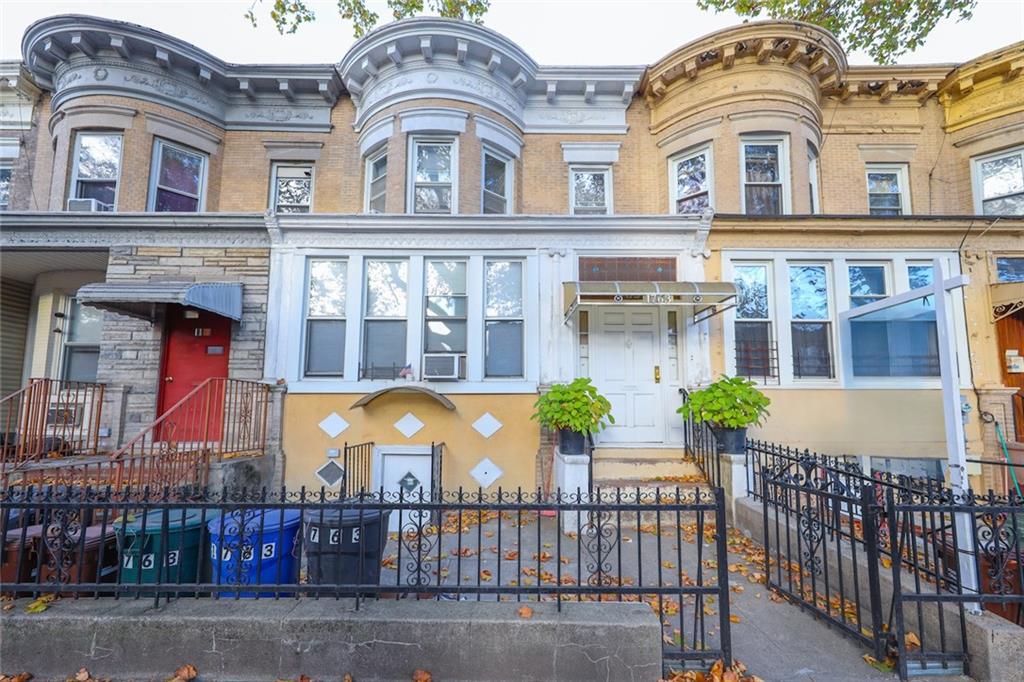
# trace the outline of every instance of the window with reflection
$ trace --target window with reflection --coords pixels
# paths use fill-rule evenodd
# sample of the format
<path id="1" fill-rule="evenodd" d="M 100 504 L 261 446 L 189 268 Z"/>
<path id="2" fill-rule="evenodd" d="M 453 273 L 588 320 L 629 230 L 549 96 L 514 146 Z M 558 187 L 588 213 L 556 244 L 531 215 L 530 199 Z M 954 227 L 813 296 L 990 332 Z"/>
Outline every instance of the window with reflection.
<path id="1" fill-rule="evenodd" d="M 932 285 L 934 280 L 934 268 L 932 263 L 909 263 L 907 266 L 909 290 L 920 288 Z"/>
<path id="2" fill-rule="evenodd" d="M 976 211 L 986 215 L 1024 215 L 1024 148 L 1018 148 L 974 159 L 972 164 Z"/>
<path id="3" fill-rule="evenodd" d="M 9 210 L 11 195 L 12 167 L 9 163 L 0 162 L 0 211 Z"/>
<path id="4" fill-rule="evenodd" d="M 71 199 L 91 199 L 95 201 L 95 207 L 100 210 L 111 211 L 115 210 L 122 155 L 122 135 L 117 133 L 79 132 L 75 139 L 74 162 L 72 168 Z"/>
<path id="5" fill-rule="evenodd" d="M 808 170 L 809 205 L 811 214 L 816 214 L 821 212 L 820 192 L 819 187 L 820 182 L 819 169 L 819 153 L 817 147 L 808 141 L 807 146 Z"/>
<path id="6" fill-rule="evenodd" d="M 936 377 L 940 375 L 937 329 L 934 296 L 925 296 L 890 308 L 850 318 L 850 326 L 853 374 L 859 377 Z"/>
<path id="7" fill-rule="evenodd" d="M 207 157 L 203 154 L 187 148 L 158 139 L 155 144 L 150 193 L 149 210 L 159 212 L 193 212 L 202 211 L 204 207 L 207 170 Z"/>
<path id="8" fill-rule="evenodd" d="M 360 377 L 370 379 L 394 379 L 407 374 L 407 334 L 408 260 L 380 259 L 368 259 L 365 263 L 365 284 L 362 358 Z"/>
<path id="9" fill-rule="evenodd" d="M 465 356 L 467 349 L 467 262 L 463 260 L 442 260 L 428 259 L 425 264 L 424 343 L 424 376 L 453 375 L 457 378 L 465 378 L 466 372 Z"/>
<path id="10" fill-rule="evenodd" d="M 412 212 L 419 214 L 452 214 L 457 212 L 454 204 L 456 171 L 455 144 L 453 140 L 438 140 L 414 138 L 412 144 L 412 193 L 411 198 Z"/>
<path id="11" fill-rule="evenodd" d="M 824 264 L 789 264 L 789 275 L 791 316 L 791 335 L 793 358 L 793 373 L 795 378 L 831 378 L 835 376 L 832 349 L 832 329 L 828 266 Z"/>
<path id="12" fill-rule="evenodd" d="M 704 147 L 673 160 L 671 165 L 673 180 L 672 186 L 674 211 L 678 214 L 700 213 L 711 206 L 711 151 L 709 147 Z"/>
<path id="13" fill-rule="evenodd" d="M 850 295 L 850 307 L 854 308 L 888 297 L 888 278 L 886 265 L 880 264 L 851 264 L 848 268 Z"/>
<path id="14" fill-rule="evenodd" d="M 1024 257 L 996 257 L 997 275 L 998 282 L 1024 282 Z"/>
<path id="15" fill-rule="evenodd" d="M 99 347 L 102 335 L 103 314 L 99 309 L 81 304 L 75 297 L 69 301 L 65 331 L 63 361 L 63 379 L 67 381 L 88 382 L 95 382 L 97 378 Z"/>
<path id="16" fill-rule="evenodd" d="M 384 213 L 386 208 L 387 176 L 387 165 L 388 157 L 385 151 L 367 159 L 366 167 L 365 210 L 369 213 Z"/>
<path id="17" fill-rule="evenodd" d="M 485 327 L 484 331 L 485 359 L 485 377 L 511 378 L 524 376 L 524 309 L 523 298 L 524 276 L 523 262 L 518 260 L 494 260 L 485 261 Z"/>
<path id="18" fill-rule="evenodd" d="M 511 160 L 504 156 L 490 150 L 484 150 L 483 157 L 482 199 L 482 214 L 506 214 L 511 213 L 512 182 L 512 165 Z"/>
<path id="19" fill-rule="evenodd" d="M 574 168 L 570 169 L 571 201 L 571 213 L 577 215 L 603 215 L 611 213 L 611 168 Z"/>
<path id="20" fill-rule="evenodd" d="M 910 207 L 907 174 L 907 166 L 900 164 L 869 164 L 866 171 L 869 211 L 870 215 L 895 216 L 910 214 Z"/>
<path id="21" fill-rule="evenodd" d="M 749 215 L 779 215 L 784 213 L 786 209 L 785 190 L 786 186 L 784 148 L 782 139 L 758 139 L 745 140 L 742 145 L 743 173 L 743 192 L 744 212 Z"/>
<path id="22" fill-rule="evenodd" d="M 308 271 L 305 375 L 342 376 L 344 369 L 346 327 L 347 261 L 342 259 L 310 259 Z"/>
<path id="23" fill-rule="evenodd" d="M 770 268 L 768 263 L 744 263 L 733 265 L 733 278 L 737 288 L 737 301 L 735 312 L 734 332 L 736 351 L 736 375 L 763 380 L 778 378 L 778 365 L 777 348 L 773 338 L 771 307 L 769 292 Z"/>
<path id="24" fill-rule="evenodd" d="M 272 209 L 278 213 L 309 213 L 311 208 L 313 189 L 313 166 L 307 165 L 275 164 L 273 168 L 273 188 Z"/>

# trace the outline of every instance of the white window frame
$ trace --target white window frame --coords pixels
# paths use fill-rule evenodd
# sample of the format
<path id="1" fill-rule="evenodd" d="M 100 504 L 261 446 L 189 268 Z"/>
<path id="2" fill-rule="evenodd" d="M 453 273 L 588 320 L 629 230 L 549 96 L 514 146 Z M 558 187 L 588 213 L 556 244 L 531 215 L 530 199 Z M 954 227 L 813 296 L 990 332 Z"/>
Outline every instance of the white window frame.
<path id="1" fill-rule="evenodd" d="M 527 371 L 527 361 L 526 354 L 527 340 L 526 336 L 527 324 L 527 299 L 526 295 L 527 277 L 527 264 L 524 259 L 515 257 L 501 257 L 493 256 L 483 258 L 483 266 L 481 274 L 481 297 L 480 306 L 483 318 L 480 333 L 481 344 L 483 349 L 481 363 L 484 381 L 507 381 L 522 380 L 525 376 L 488 376 L 486 372 L 486 331 L 488 322 L 521 322 L 523 331 L 522 346 L 523 357 L 521 358 L 524 375 Z M 486 298 L 487 294 L 485 277 L 487 265 L 493 262 L 513 262 L 520 263 L 522 278 L 522 288 L 520 292 L 522 315 L 515 317 L 487 316 L 486 311 Z"/>
<path id="2" fill-rule="evenodd" d="M 120 193 L 124 154 L 124 133 L 119 131 L 90 130 L 84 129 L 75 131 L 75 141 L 73 151 L 71 170 L 71 179 L 68 191 L 68 198 L 73 199 L 77 198 L 79 166 L 79 158 L 81 151 L 82 136 L 106 136 L 117 137 L 121 138 L 120 152 L 118 160 L 117 176 L 115 180 L 114 200 L 110 207 L 109 211 L 116 211 Z M 83 182 L 91 182 L 87 180 Z"/>
<path id="3" fill-rule="evenodd" d="M 371 205 L 374 199 L 378 196 L 384 196 L 385 210 L 379 213 L 386 213 L 387 205 L 387 179 L 390 163 L 388 156 L 388 150 L 385 145 L 383 148 L 366 156 L 364 167 L 364 213 L 378 213 L 371 210 Z M 374 179 L 372 175 L 372 170 L 375 164 L 382 158 L 386 159 L 386 164 L 384 176 L 385 186 L 384 191 L 378 195 L 371 195 L 371 189 L 372 183 Z"/>
<path id="4" fill-rule="evenodd" d="M 821 206 L 820 181 L 820 152 L 816 146 L 812 143 L 808 141 L 808 164 L 807 168 L 809 188 L 810 210 L 811 214 L 818 214 L 822 213 Z"/>
<path id="5" fill-rule="evenodd" d="M 907 163 L 867 163 L 865 167 L 865 188 L 867 192 L 868 214 L 871 214 L 870 199 L 872 195 L 868 181 L 869 173 L 891 173 L 896 174 L 901 205 L 899 215 L 904 216 L 912 215 L 909 185 L 909 168 Z"/>
<path id="6" fill-rule="evenodd" d="M 13 185 L 13 163 L 8 160 L 0 160 L 0 171 L 7 170 L 10 174 L 9 184 Z M 7 203 L 0 204 L 0 211 L 4 211 L 9 210 L 11 197 L 9 193 Z"/>
<path id="7" fill-rule="evenodd" d="M 1011 148 L 1001 150 L 971 158 L 971 167 L 972 189 L 975 215 L 984 215 L 984 200 L 981 173 L 981 163 L 1004 157 L 1015 156 L 1021 157 L 1022 167 L 1024 173 L 1024 145 Z M 988 199 L 995 199 L 1001 197 L 991 197 Z M 1001 196 L 1014 196 L 1014 194 Z"/>
<path id="8" fill-rule="evenodd" d="M 439 256 L 424 256 L 423 261 L 423 266 L 421 274 L 422 284 L 421 306 L 423 310 L 423 319 L 421 327 L 422 336 L 421 343 L 419 377 L 425 378 L 426 356 L 431 355 L 453 355 L 461 357 L 457 362 L 457 373 L 461 374 L 469 355 L 470 337 L 474 332 L 469 323 L 470 293 L 470 279 L 472 275 L 468 258 L 463 257 L 443 255 Z M 465 299 L 466 313 L 461 316 L 455 315 L 443 317 L 432 317 L 427 315 L 427 309 L 428 301 L 431 297 L 427 289 L 427 266 L 429 262 L 450 263 L 465 263 L 466 275 L 466 289 L 465 294 L 455 294 L 452 298 L 461 297 Z M 466 327 L 466 348 L 461 351 L 427 351 L 427 327 L 430 321 L 446 321 L 463 322 Z M 456 380 L 461 381 L 465 380 L 466 376 L 459 376 Z"/>
<path id="9" fill-rule="evenodd" d="M 413 259 L 409 257 L 384 255 L 386 256 L 370 256 L 364 259 L 360 280 L 361 301 L 358 349 L 359 347 L 357 381 L 374 381 L 374 379 L 363 379 L 364 371 L 370 368 L 363 366 L 366 358 L 366 330 L 368 321 L 404 321 L 406 325 L 405 359 L 401 367 L 412 364 L 414 372 L 418 372 L 416 364 L 409 359 L 421 355 L 421 349 L 412 347 L 410 341 L 412 325 L 416 323 L 415 318 L 422 316 L 414 314 L 413 301 L 422 298 L 422 286 L 413 284 L 413 278 L 417 276 L 414 272 Z M 404 316 L 369 316 L 367 312 L 369 281 L 367 275 L 370 261 L 398 263 L 404 261 L 407 265 L 407 270 L 405 312 Z M 418 283 L 423 281 L 422 268 L 423 258 L 419 257 L 420 269 Z M 392 384 L 395 379 L 377 380 Z M 346 290 L 352 290 L 349 285 Z"/>
<path id="10" fill-rule="evenodd" d="M 925 265 L 938 258 L 946 262 L 947 276 L 961 274 L 959 256 L 953 251 L 889 251 L 740 250 L 725 249 L 722 254 L 722 277 L 726 282 L 734 279 L 734 264 L 767 262 L 773 265 L 774 273 L 769 279 L 777 294 L 774 298 L 778 349 L 780 360 L 780 389 L 848 388 L 853 389 L 936 389 L 941 387 L 940 377 L 854 377 L 844 369 L 848 344 L 840 338 L 837 320 L 841 314 L 850 310 L 848 296 L 837 296 L 835 292 L 849 292 L 848 264 L 889 262 L 892 275 L 892 296 L 909 291 L 908 265 Z M 830 380 L 810 378 L 795 380 L 792 371 L 792 350 L 791 329 L 787 326 L 792 316 L 789 292 L 788 265 L 796 262 L 810 264 L 832 263 L 830 285 L 833 349 L 836 377 Z M 958 352 L 957 357 L 961 388 L 967 390 L 971 387 L 971 370 L 967 339 L 967 325 L 963 302 L 963 290 L 952 292 L 951 318 L 957 337 Z M 726 351 L 726 373 L 735 375 L 735 308 L 724 312 L 723 334 Z"/>
<path id="11" fill-rule="evenodd" d="M 885 291 L 882 295 L 872 294 L 857 296 L 859 298 L 870 298 L 874 300 L 879 300 L 891 296 L 893 291 L 893 274 L 891 261 L 879 260 L 847 260 L 845 265 L 847 276 L 847 303 L 852 310 L 852 300 L 855 296 L 850 289 L 851 285 L 849 275 L 850 269 L 856 267 L 881 267 L 883 270 L 883 279 L 885 287 Z"/>
<path id="12" fill-rule="evenodd" d="M 61 336 L 59 375 L 63 380 L 68 380 L 67 375 L 68 364 L 72 353 L 77 350 L 84 350 L 88 351 L 94 349 L 98 355 L 102 342 L 102 321 L 100 325 L 101 338 L 94 342 L 71 340 L 71 327 L 74 313 L 73 309 L 77 304 L 80 308 L 85 304 L 78 303 L 77 296 L 67 296 L 63 308 L 64 319 L 67 323 L 62 325 L 65 331 Z"/>
<path id="13" fill-rule="evenodd" d="M 777 376 L 768 380 L 771 385 L 776 385 L 781 379 L 782 359 L 779 355 L 779 333 L 777 321 L 777 306 L 775 302 L 775 287 L 774 264 L 772 260 L 756 259 L 752 260 L 732 260 L 730 266 L 733 273 L 737 267 L 764 267 L 766 274 L 766 290 L 768 310 L 768 318 L 741 318 L 737 316 L 738 308 L 731 309 L 733 317 L 730 331 L 733 337 L 732 348 L 732 374 L 736 373 L 735 325 L 745 323 L 767 323 L 770 333 L 770 343 L 774 343 L 776 355 L 776 370 Z M 757 376 L 746 377 L 758 383 L 762 383 Z"/>
<path id="14" fill-rule="evenodd" d="M 575 176 L 578 174 L 603 174 L 605 178 L 606 200 L 606 212 L 601 214 L 593 213 L 584 213 L 579 215 L 595 216 L 593 215 L 613 215 L 613 182 L 612 169 L 610 165 L 572 165 L 569 169 L 569 189 L 570 215 L 577 215 L 575 188 Z"/>
<path id="15" fill-rule="evenodd" d="M 341 378 L 349 376 L 346 371 L 346 358 L 342 356 L 342 371 L 338 373 L 311 373 L 307 370 L 308 365 L 309 321 L 314 320 L 340 320 L 346 322 L 345 356 L 347 355 L 349 342 L 348 336 L 348 300 L 351 295 L 350 287 L 348 259 L 344 257 L 310 257 L 305 260 L 306 266 L 302 302 L 303 317 L 302 322 L 302 332 L 300 348 L 301 360 L 301 376 L 318 378 L 322 377 Z M 309 286 L 312 274 L 312 264 L 316 261 L 336 261 L 344 264 L 345 272 L 345 285 L 346 299 L 345 312 L 339 316 L 311 316 L 309 308 Z"/>
<path id="16" fill-rule="evenodd" d="M 480 212 L 484 215 L 485 197 L 487 191 L 485 187 L 486 157 L 491 156 L 505 164 L 505 211 L 501 214 L 488 214 L 492 215 L 513 215 L 514 181 L 514 160 L 508 155 L 498 151 L 490 146 L 484 145 L 481 152 L 481 193 Z"/>
<path id="17" fill-rule="evenodd" d="M 149 188 L 149 195 L 147 203 L 147 211 L 155 213 L 162 148 L 165 146 L 183 151 L 187 153 L 201 157 L 203 161 L 200 177 L 198 197 L 192 197 L 198 199 L 196 212 L 203 212 L 205 208 L 210 160 L 208 154 L 191 147 L 160 138 L 155 138 L 152 151 Z M 172 189 L 167 189 L 169 191 L 187 196 L 192 196 L 187 193 Z"/>
<path id="18" fill-rule="evenodd" d="M 701 155 L 705 155 L 705 161 L 707 180 L 707 192 L 709 208 L 713 211 L 715 206 L 714 179 L 714 165 L 712 144 L 708 143 L 686 150 L 669 158 L 668 163 L 668 173 L 670 205 L 670 213 L 678 214 L 677 205 L 680 198 L 678 194 L 677 167 L 679 163 Z"/>
<path id="19" fill-rule="evenodd" d="M 779 174 L 781 189 L 781 215 L 787 215 L 791 213 L 791 183 L 789 139 L 789 135 L 755 134 L 745 134 L 740 136 L 740 165 L 739 169 L 740 179 L 740 197 L 741 213 L 747 214 L 745 189 L 748 184 L 757 185 L 776 184 L 774 183 L 748 183 L 746 179 L 746 146 L 760 144 L 777 144 L 779 149 Z"/>
<path id="20" fill-rule="evenodd" d="M 836 317 L 837 313 L 835 272 L 833 263 L 828 260 L 816 260 L 795 259 L 787 261 L 785 270 L 787 283 L 786 296 L 789 303 L 790 313 L 786 322 L 787 332 L 790 338 L 790 352 L 785 356 L 780 356 L 780 364 L 787 364 L 795 382 L 801 383 L 814 382 L 833 382 L 838 376 L 838 368 L 839 362 L 836 339 Z M 830 345 L 829 350 L 831 362 L 831 377 L 813 376 L 796 377 L 795 372 L 795 356 L 793 355 L 792 330 L 793 324 L 828 324 Z M 823 318 L 796 318 L 792 311 L 792 282 L 790 274 L 792 267 L 817 267 L 824 267 L 827 287 L 826 296 L 827 316 Z"/>
<path id="21" fill-rule="evenodd" d="M 429 135 L 411 135 L 409 138 L 407 172 L 407 192 L 406 196 L 407 208 L 407 213 L 418 215 L 458 215 L 459 157 L 458 137 Z M 419 145 L 449 145 L 451 149 L 451 208 L 450 213 L 416 213 L 415 206 L 416 174 L 417 149 Z M 426 183 L 424 184 L 439 185 L 443 183 Z"/>
<path id="22" fill-rule="evenodd" d="M 315 188 L 315 164 L 308 162 L 291 162 L 283 161 L 273 163 L 271 173 L 270 201 L 269 207 L 272 212 L 278 213 L 277 209 L 279 204 L 277 200 L 278 186 L 277 182 L 280 169 L 285 168 L 308 169 L 309 173 L 310 187 L 310 198 L 307 211 L 304 213 L 313 213 L 313 207 Z"/>

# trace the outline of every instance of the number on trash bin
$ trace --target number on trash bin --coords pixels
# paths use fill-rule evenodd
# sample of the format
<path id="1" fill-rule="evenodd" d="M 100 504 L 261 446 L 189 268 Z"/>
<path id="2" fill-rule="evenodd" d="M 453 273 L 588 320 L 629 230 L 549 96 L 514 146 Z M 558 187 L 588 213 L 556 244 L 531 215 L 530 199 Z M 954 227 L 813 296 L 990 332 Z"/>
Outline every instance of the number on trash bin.
<path id="1" fill-rule="evenodd" d="M 172 567 L 177 565 L 179 560 L 179 550 L 174 550 L 167 553 L 166 566 Z"/>
<path id="2" fill-rule="evenodd" d="M 230 561 L 232 553 L 229 548 L 221 548 L 221 561 Z M 210 556 L 213 561 L 217 560 L 217 544 L 211 544 Z"/>
<path id="3" fill-rule="evenodd" d="M 244 562 L 252 561 L 253 557 L 253 547 L 250 545 L 246 545 L 242 547 L 241 560 Z"/>
<path id="4" fill-rule="evenodd" d="M 319 537 L 319 528 L 316 526 L 310 526 L 309 542 L 314 544 L 318 543 Z"/>
<path id="5" fill-rule="evenodd" d="M 360 528 L 355 526 L 352 530 L 351 539 L 352 544 L 358 544 L 360 541 Z"/>
<path id="6" fill-rule="evenodd" d="M 261 557 L 264 559 L 269 559 L 274 558 L 276 550 L 276 543 L 265 543 L 262 548 Z"/>
<path id="7" fill-rule="evenodd" d="M 154 567 L 155 563 L 154 555 L 151 553 L 142 556 L 141 565 L 142 570 L 152 569 Z"/>
<path id="8" fill-rule="evenodd" d="M 340 540 L 341 529 L 337 528 L 332 528 L 330 532 L 328 541 L 330 545 L 335 545 L 339 544 Z"/>
<path id="9" fill-rule="evenodd" d="M 132 569 L 134 566 L 134 555 L 129 554 L 125 554 L 123 561 L 123 568 L 128 569 Z"/>

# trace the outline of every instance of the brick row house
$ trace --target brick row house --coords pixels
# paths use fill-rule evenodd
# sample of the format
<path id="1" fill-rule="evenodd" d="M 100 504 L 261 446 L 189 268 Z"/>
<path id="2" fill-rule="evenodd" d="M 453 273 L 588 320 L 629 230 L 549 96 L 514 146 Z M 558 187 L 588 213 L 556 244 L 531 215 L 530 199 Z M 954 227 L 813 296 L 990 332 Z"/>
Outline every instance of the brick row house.
<path id="1" fill-rule="evenodd" d="M 661 462 L 683 448 L 680 393 L 726 374 L 752 377 L 772 399 L 772 416 L 753 436 L 863 460 L 870 468 L 940 476 L 945 453 L 934 302 L 908 317 L 844 333 L 838 320 L 845 310 L 931 283 L 936 260 L 946 274 L 968 274 L 971 282 L 950 301 L 969 452 L 977 458 L 1002 459 L 996 422 L 1018 457 L 1024 422 L 1024 43 L 957 65 L 850 67 L 842 46 L 823 29 L 798 23 L 752 22 L 700 38 L 648 66 L 543 66 L 506 37 L 473 23 L 423 17 L 386 25 L 358 40 L 336 65 L 229 65 L 191 44 L 141 26 L 77 15 L 46 18 L 27 29 L 21 63 L 4 63 L 0 127 L 2 222 L 3 392 L 13 394 L 34 378 L 103 385 L 103 399 L 74 418 L 92 420 L 104 456 L 146 432 L 156 448 L 174 422 L 178 441 L 210 439 L 178 417 L 209 378 L 259 385 L 269 483 L 336 487 L 346 444 L 369 443 L 365 483 L 393 491 L 409 485 L 551 487 L 552 441 L 530 418 L 537 395 L 552 383 L 587 375 L 612 402 L 616 423 L 597 437 L 596 457 Z M 975 466 L 978 484 L 1000 484 Z"/>

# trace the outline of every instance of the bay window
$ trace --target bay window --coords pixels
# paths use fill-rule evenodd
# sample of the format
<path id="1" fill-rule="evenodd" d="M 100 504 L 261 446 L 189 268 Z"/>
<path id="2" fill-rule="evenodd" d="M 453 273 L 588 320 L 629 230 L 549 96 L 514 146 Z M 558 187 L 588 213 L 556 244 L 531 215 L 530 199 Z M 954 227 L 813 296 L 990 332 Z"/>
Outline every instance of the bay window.
<path id="1" fill-rule="evenodd" d="M 489 377 L 524 377 L 524 347 L 523 262 L 512 260 L 488 260 L 485 264 L 485 320 L 484 325 L 485 367 L 484 376 Z"/>
<path id="2" fill-rule="evenodd" d="M 903 164 L 869 164 L 866 171 L 869 213 L 873 215 L 894 216 L 911 214 L 907 166 Z"/>
<path id="3" fill-rule="evenodd" d="M 86 382 L 96 382 L 99 354 L 99 345 L 101 340 L 103 313 L 95 308 L 81 304 L 77 299 L 71 298 L 68 306 L 66 332 L 64 343 L 62 378 L 67 381 Z"/>
<path id="4" fill-rule="evenodd" d="M 386 203 L 387 164 L 388 158 L 386 151 L 366 159 L 365 211 L 369 213 L 385 213 Z"/>
<path id="5" fill-rule="evenodd" d="M 570 189 L 571 213 L 575 215 L 602 215 L 611 214 L 612 210 L 611 181 L 611 169 L 607 167 L 594 168 L 580 167 L 570 168 Z"/>
<path id="6" fill-rule="evenodd" d="M 88 132 L 81 132 L 76 135 L 71 178 L 71 199 L 93 199 L 98 210 L 115 211 L 122 154 L 122 135 L 118 133 Z"/>
<path id="7" fill-rule="evenodd" d="M 307 213 L 311 210 L 313 187 L 313 166 L 307 165 L 275 164 L 273 168 L 273 193 L 271 206 L 276 213 Z"/>
<path id="8" fill-rule="evenodd" d="M 795 378 L 834 378 L 834 368 L 832 358 L 832 331 L 829 286 L 829 269 L 827 265 L 798 263 L 789 265 L 789 273 L 793 374 Z"/>
<path id="9" fill-rule="evenodd" d="M 373 379 L 394 379 L 402 376 L 407 364 L 407 309 L 409 260 L 377 259 L 368 259 L 365 264 L 365 281 L 363 336 L 363 343 L 360 378 Z"/>
<path id="10" fill-rule="evenodd" d="M 511 213 L 511 207 L 513 180 L 512 163 L 508 158 L 486 148 L 483 153 L 483 166 L 481 211 L 485 214 L 506 214 Z"/>
<path id="11" fill-rule="evenodd" d="M 344 368 L 346 323 L 347 261 L 342 259 L 315 259 L 309 261 L 307 303 L 305 362 L 305 375 L 342 376 Z"/>
<path id="12" fill-rule="evenodd" d="M 456 142 L 452 139 L 413 138 L 411 142 L 410 184 L 410 195 L 408 201 L 414 214 L 457 214 L 457 161 Z"/>
<path id="13" fill-rule="evenodd" d="M 734 265 L 733 274 L 738 293 L 734 326 L 736 375 L 752 378 L 758 378 L 764 381 L 778 377 L 778 366 L 777 349 L 773 341 L 773 327 L 769 293 L 770 263 L 743 263 Z"/>
<path id="14" fill-rule="evenodd" d="M 711 186 L 713 176 L 710 147 L 704 147 L 671 160 L 670 169 L 672 205 L 675 213 L 680 214 L 699 213 L 712 206 Z"/>
<path id="15" fill-rule="evenodd" d="M 743 212 L 749 215 L 780 215 L 789 212 L 787 147 L 783 138 L 763 137 L 751 137 L 742 139 L 742 196 Z"/>
<path id="16" fill-rule="evenodd" d="M 984 156 L 972 160 L 972 170 L 975 205 L 975 211 L 980 214 L 989 215 L 1024 215 L 1024 146 L 1014 149 Z"/>
<path id="17" fill-rule="evenodd" d="M 155 142 L 149 194 L 149 210 L 159 212 L 195 212 L 202 211 L 204 207 L 207 176 L 207 159 L 205 155 L 187 148 L 159 139 Z"/>
<path id="18" fill-rule="evenodd" d="M 428 259 L 425 264 L 424 343 L 423 377 L 462 379 L 466 377 L 467 328 L 468 299 L 467 284 L 467 262 L 463 260 L 442 260 Z"/>

